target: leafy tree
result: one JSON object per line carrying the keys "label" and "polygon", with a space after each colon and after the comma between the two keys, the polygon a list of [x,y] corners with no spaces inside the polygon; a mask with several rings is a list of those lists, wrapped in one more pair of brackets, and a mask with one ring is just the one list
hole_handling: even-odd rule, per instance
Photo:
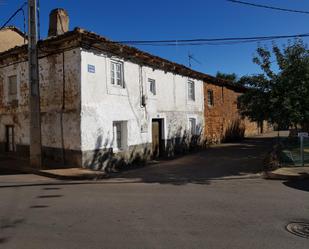
{"label": "leafy tree", "polygon": [[[242,77],[239,82],[248,87],[248,91],[239,98],[240,109],[242,114],[248,116],[251,120],[260,122],[266,120],[281,127],[301,125],[304,129],[309,123],[309,52],[306,45],[300,40],[296,40],[281,49],[277,45],[273,45],[272,51],[261,47],[257,49],[257,56],[253,57],[253,62],[262,68],[262,74]],[[273,62],[276,62],[277,66],[276,72],[274,69]],[[275,60],[272,62],[273,56]]]}
{"label": "leafy tree", "polygon": [[270,116],[271,110],[269,102],[270,97],[270,93],[268,89],[270,83],[268,79],[262,74],[258,75],[250,76],[245,76],[240,79],[238,83],[248,87],[248,91],[246,92],[238,98],[240,111],[243,116],[249,117],[250,120],[256,122],[261,125],[264,120],[269,120]]}
{"label": "leafy tree", "polygon": [[230,73],[232,74],[227,73],[223,73],[219,71],[218,71],[216,75],[217,78],[223,79],[229,81],[233,83],[237,83],[238,77],[235,73]]}

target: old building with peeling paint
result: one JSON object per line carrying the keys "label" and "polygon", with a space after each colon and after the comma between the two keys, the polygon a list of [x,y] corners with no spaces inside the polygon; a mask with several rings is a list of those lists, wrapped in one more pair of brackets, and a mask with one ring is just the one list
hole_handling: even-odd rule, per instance
{"label": "old building with peeling paint", "polygon": [[[168,156],[184,152],[204,144],[212,131],[207,123],[207,118],[212,114],[205,109],[207,91],[206,86],[211,85],[231,89],[232,92],[237,90],[234,86],[210,76],[128,46],[113,42],[94,33],[78,28],[68,31],[69,20],[66,12],[61,9],[51,11],[50,20],[49,37],[39,42],[39,68],[41,123],[43,154],[45,165],[53,165],[54,161],[63,165],[85,167],[96,169],[105,169],[115,164],[132,163],[163,155]],[[29,95],[27,45],[23,45],[0,52],[0,152],[27,158],[29,154]],[[231,102],[224,102],[229,106],[235,99]]]}

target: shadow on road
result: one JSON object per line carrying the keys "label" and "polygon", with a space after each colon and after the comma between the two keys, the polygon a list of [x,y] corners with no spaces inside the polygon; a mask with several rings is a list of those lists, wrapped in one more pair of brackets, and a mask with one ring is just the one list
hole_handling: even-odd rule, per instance
{"label": "shadow on road", "polygon": [[283,182],[284,185],[288,187],[303,191],[309,192],[309,179],[305,179],[301,180],[296,180]]}
{"label": "shadow on road", "polygon": [[257,174],[262,172],[263,168],[263,161],[267,152],[269,151],[274,141],[274,138],[249,138],[240,143],[231,143],[214,146],[205,150],[173,160],[162,162],[158,164],[121,173],[116,177],[126,179],[140,179],[142,182],[149,183],[174,184],[179,185],[190,183],[199,184],[209,184],[210,180],[233,179],[248,177],[253,177]]}
{"label": "shadow on road", "polygon": [[38,209],[47,208],[50,206],[46,205],[33,205],[29,207],[32,209]]}
{"label": "shadow on road", "polygon": [[[155,183],[164,184],[183,185],[188,183],[199,184],[210,184],[210,180],[225,180],[251,178],[256,178],[258,173],[262,172],[263,168],[263,160],[266,154],[270,149],[274,141],[274,137],[256,137],[254,138],[248,138],[238,143],[231,143],[216,145],[202,151],[192,154],[183,156],[173,160],[161,161],[159,163],[141,168],[129,170],[113,175],[119,182],[116,183],[129,182]],[[46,184],[42,183],[34,184],[24,184],[9,186],[0,186],[0,188],[29,186],[33,186],[77,184],[92,184],[90,183],[74,183],[56,182],[58,183]],[[92,182],[95,184],[105,183],[109,181],[102,181]]]}

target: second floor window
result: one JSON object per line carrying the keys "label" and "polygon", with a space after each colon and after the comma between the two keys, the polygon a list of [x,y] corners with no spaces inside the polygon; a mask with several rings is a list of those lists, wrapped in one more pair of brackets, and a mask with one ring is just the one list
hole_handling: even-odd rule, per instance
{"label": "second floor window", "polygon": [[113,61],[111,63],[111,84],[116,85],[122,87],[124,87],[123,70],[123,64],[121,62],[117,62]]}
{"label": "second floor window", "polygon": [[188,83],[188,99],[192,101],[195,101],[195,86],[194,81],[189,80]]}
{"label": "second floor window", "polygon": [[208,106],[210,107],[214,106],[214,100],[213,91],[212,90],[208,90],[207,92],[207,96]]}
{"label": "second floor window", "polygon": [[150,79],[148,79],[150,90],[150,92],[154,95],[156,95],[156,81],[153,79],[148,78]]}
{"label": "second floor window", "polygon": [[17,76],[15,75],[13,75],[8,77],[8,100],[10,103],[18,100],[17,95]]}

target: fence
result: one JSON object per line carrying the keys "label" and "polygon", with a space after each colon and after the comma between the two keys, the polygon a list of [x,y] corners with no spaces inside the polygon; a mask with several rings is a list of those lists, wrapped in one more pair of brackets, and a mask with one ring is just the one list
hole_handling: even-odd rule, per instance
{"label": "fence", "polygon": [[[300,139],[301,138],[295,137],[291,137],[283,141],[282,159],[281,157],[281,160],[283,164],[283,165],[287,165],[302,166],[301,160]],[[309,166],[309,138],[304,138],[304,162],[305,166]]]}

